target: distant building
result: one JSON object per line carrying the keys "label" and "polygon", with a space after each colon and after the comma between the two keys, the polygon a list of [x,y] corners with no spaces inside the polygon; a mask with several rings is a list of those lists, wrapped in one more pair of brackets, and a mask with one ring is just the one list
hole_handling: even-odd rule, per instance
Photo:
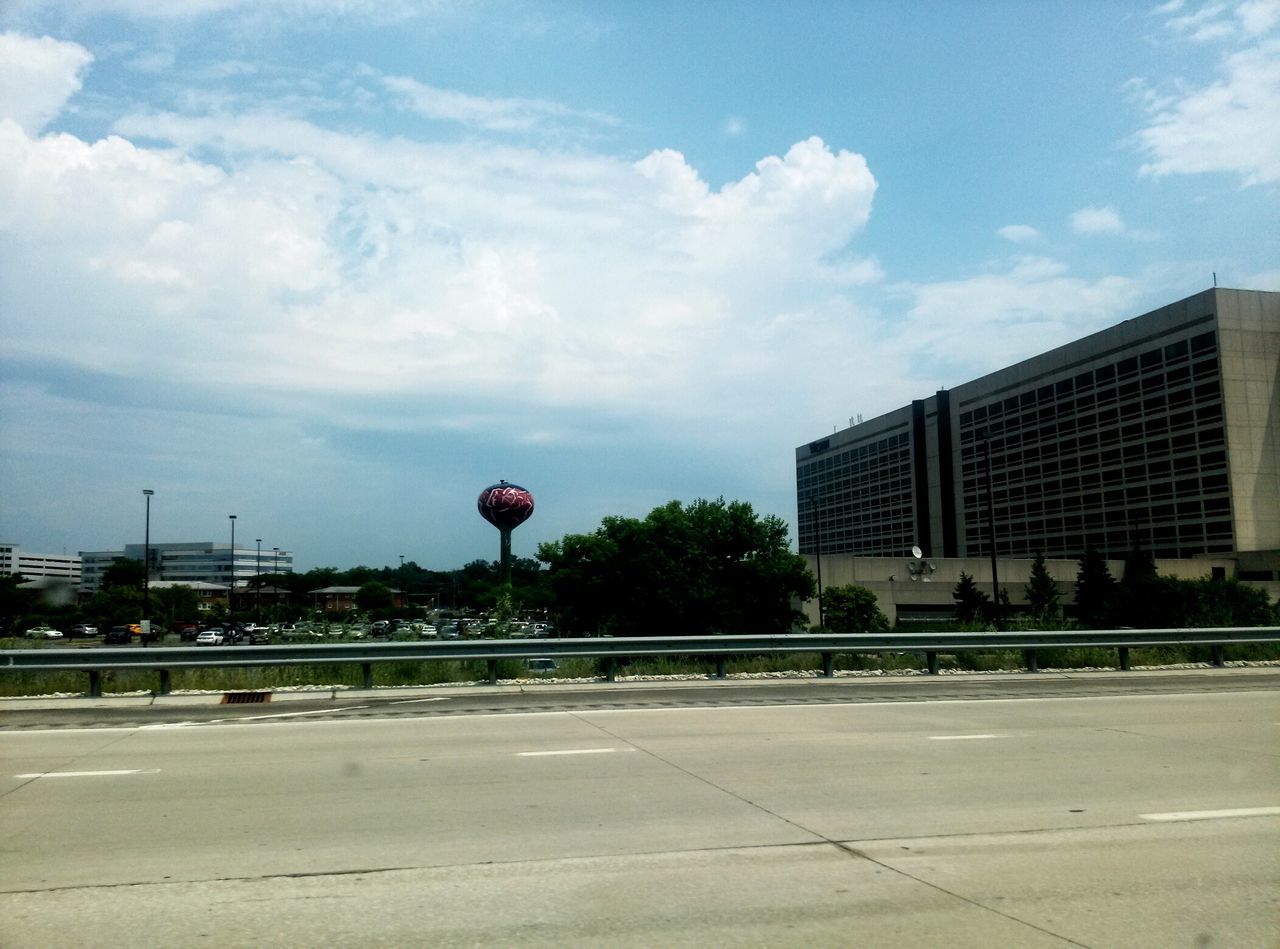
{"label": "distant building", "polygon": [[[242,586],[259,574],[293,573],[293,554],[287,551],[265,551],[260,554],[256,548],[236,546],[233,557],[230,545],[202,541],[178,543],[154,543],[150,545],[149,577],[151,582],[162,581],[219,584],[225,587]],[[143,562],[146,553],[146,544],[130,544],[118,551],[81,551],[83,566],[80,588],[82,592],[94,592],[99,588],[103,573],[115,559],[124,558]]]}
{"label": "distant building", "polygon": [[[1226,557],[1242,579],[1275,580],[1280,537],[1280,293],[1214,288],[804,445],[796,450],[799,553],[904,559],[916,545],[929,558],[1033,557],[1077,559],[1089,545],[1115,559],[1137,544],[1161,560]],[[988,489],[994,530],[988,527]]]}
{"label": "distant building", "polygon": [[29,553],[24,551],[17,544],[0,542],[0,576],[19,575],[29,580],[44,577],[61,579],[79,583],[82,571],[82,561],[79,555]]}

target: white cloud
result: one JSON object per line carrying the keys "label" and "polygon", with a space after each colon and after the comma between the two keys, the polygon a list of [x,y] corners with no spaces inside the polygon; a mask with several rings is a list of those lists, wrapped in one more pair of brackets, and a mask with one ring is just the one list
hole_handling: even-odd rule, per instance
{"label": "white cloud", "polygon": [[11,32],[0,33],[0,118],[11,118],[29,134],[35,134],[46,126],[81,87],[81,73],[93,59],[92,55],[80,45],[47,37],[35,38]]}
{"label": "white cloud", "polygon": [[996,233],[1001,237],[1016,244],[1035,243],[1044,239],[1042,233],[1032,226],[1020,224],[1002,226]]}
{"label": "white cloud", "polygon": [[449,121],[490,131],[529,131],[542,126],[586,122],[602,125],[617,125],[617,120],[605,114],[574,110],[561,104],[544,100],[521,98],[487,98],[427,85],[406,77],[385,77],[383,81],[387,88],[398,95],[407,108],[426,118]]}
{"label": "white cloud", "polygon": [[1073,212],[1070,218],[1071,229],[1076,234],[1089,236],[1094,235],[1121,234],[1125,233],[1125,226],[1117,212],[1109,207],[1096,207],[1090,206]]}
{"label": "white cloud", "polygon": [[1215,172],[1237,175],[1246,186],[1280,182],[1280,40],[1270,35],[1280,23],[1280,0],[1255,0],[1230,8],[1223,4],[1207,6],[1191,15],[1170,20],[1170,26],[1190,40],[1230,39],[1251,44],[1225,54],[1218,79],[1205,85],[1179,84],[1170,90],[1156,91],[1139,82],[1130,87],[1139,92],[1149,119],[1136,136],[1137,145],[1147,158],[1141,173],[1155,176]]}
{"label": "white cloud", "polygon": [[919,384],[953,385],[972,379],[977,371],[991,371],[1104,327],[1129,311],[1141,288],[1136,281],[1114,275],[1090,279],[1070,275],[1067,264],[1043,257],[1018,257],[996,266],[989,272],[962,279],[898,287],[914,301],[908,313],[907,332],[897,339],[897,345],[907,347],[917,361],[955,374]]}
{"label": "white cloud", "polygon": [[747,130],[747,123],[743,118],[736,116],[728,116],[720,124],[720,130],[722,135],[732,138],[742,136]]}

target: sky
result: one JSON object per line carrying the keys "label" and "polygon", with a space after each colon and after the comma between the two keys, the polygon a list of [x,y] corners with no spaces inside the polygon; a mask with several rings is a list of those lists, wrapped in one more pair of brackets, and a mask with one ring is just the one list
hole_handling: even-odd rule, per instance
{"label": "sky", "polygon": [[144,539],[144,489],[151,489],[150,540],[227,542],[234,513],[237,543],[293,550],[297,567],[416,564],[439,571],[498,556],[498,534],[475,510],[478,493],[501,478],[530,489],[537,509],[512,539],[516,557],[615,515],[640,517],[669,500],[738,499],[794,525],[796,446],[1212,286],[1280,289],[1280,1],[1132,3],[1114,0],[540,2],[524,0],[0,0],[0,539],[42,554],[118,548]]}

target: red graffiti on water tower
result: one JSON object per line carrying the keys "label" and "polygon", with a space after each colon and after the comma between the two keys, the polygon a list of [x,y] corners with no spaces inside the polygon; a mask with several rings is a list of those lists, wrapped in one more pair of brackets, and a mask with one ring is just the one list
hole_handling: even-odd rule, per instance
{"label": "red graffiti on water tower", "polygon": [[532,493],[520,486],[503,481],[490,486],[480,493],[477,503],[479,514],[500,530],[509,531],[520,525],[532,515],[534,508],[534,499]]}

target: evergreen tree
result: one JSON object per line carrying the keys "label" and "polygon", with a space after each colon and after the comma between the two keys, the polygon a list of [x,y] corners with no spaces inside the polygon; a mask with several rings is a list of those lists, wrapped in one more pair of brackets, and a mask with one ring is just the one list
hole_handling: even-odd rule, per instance
{"label": "evergreen tree", "polygon": [[1047,570],[1045,558],[1042,553],[1038,552],[1034,561],[1028,583],[1024,589],[1033,617],[1039,620],[1051,619],[1059,615],[1059,593],[1057,584]]}
{"label": "evergreen tree", "polygon": [[953,590],[953,598],[956,604],[956,616],[959,621],[966,623],[971,623],[985,619],[988,610],[989,602],[987,595],[978,589],[973,577],[962,571],[958,582]]}
{"label": "evergreen tree", "polygon": [[1105,558],[1095,547],[1089,546],[1079,563],[1075,589],[1075,601],[1080,621],[1086,628],[1104,628],[1110,625],[1116,592],[1116,583],[1110,572]]}

